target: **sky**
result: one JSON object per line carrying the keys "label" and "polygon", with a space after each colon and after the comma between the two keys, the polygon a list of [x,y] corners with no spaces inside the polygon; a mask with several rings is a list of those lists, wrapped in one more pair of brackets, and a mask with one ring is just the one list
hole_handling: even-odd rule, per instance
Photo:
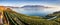
{"label": "sky", "polygon": [[60,7],[60,0],[0,0],[0,5],[7,6],[19,6],[30,5],[40,5],[51,6],[55,6]]}

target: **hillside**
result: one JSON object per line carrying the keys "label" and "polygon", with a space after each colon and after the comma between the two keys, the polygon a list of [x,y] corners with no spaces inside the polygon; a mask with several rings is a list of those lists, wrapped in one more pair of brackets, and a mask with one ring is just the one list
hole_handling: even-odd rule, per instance
{"label": "hillside", "polygon": [[53,14],[49,14],[45,17],[51,18],[55,16],[60,17],[60,11],[56,11],[58,12],[54,12]]}
{"label": "hillside", "polygon": [[58,12],[54,12],[53,14],[50,14],[46,16],[48,19],[52,18],[56,16],[57,17],[51,20],[53,20],[59,23],[60,23],[60,11],[56,11]]}
{"label": "hillside", "polygon": [[[16,11],[9,10],[7,11],[6,9],[4,12],[3,10],[4,14],[4,17],[5,15],[7,22],[8,20],[7,24],[12,25],[60,25],[60,24],[59,24],[55,21],[50,21],[46,19],[40,18],[42,17],[38,17],[28,16],[20,13],[14,12]],[[6,25],[6,23],[3,24]]]}
{"label": "hillside", "polygon": [[[56,19],[52,21],[53,20],[48,20],[41,17],[33,16],[29,16],[19,13],[18,13],[14,11],[9,8],[6,9],[6,10],[2,7],[4,10],[2,10],[3,14],[1,15],[3,16],[2,21],[3,23],[2,24],[5,25],[60,25],[57,21],[60,21]],[[1,24],[0,24],[0,25],[1,25]]]}

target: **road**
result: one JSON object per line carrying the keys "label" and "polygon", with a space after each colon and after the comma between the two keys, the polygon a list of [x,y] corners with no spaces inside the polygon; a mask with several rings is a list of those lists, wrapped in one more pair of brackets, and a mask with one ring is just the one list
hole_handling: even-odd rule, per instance
{"label": "road", "polygon": [[49,19],[46,20],[51,20],[57,18],[57,16],[53,17]]}

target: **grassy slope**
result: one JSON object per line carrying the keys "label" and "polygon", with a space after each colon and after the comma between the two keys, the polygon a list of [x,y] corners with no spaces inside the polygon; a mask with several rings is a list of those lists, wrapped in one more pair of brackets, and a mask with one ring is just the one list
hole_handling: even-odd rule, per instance
{"label": "grassy slope", "polygon": [[[60,24],[59,24],[55,21],[51,21],[44,19],[41,17],[29,16],[21,14],[11,10],[8,10],[8,11],[6,9],[5,14],[7,12],[7,13],[14,22],[15,20],[15,24],[19,23],[18,24],[21,25],[60,25]],[[18,22],[17,20],[18,18]],[[19,21],[20,21],[21,22],[19,22]]]}
{"label": "grassy slope", "polygon": [[55,12],[52,14],[47,15],[50,17],[47,18],[51,18],[52,15],[53,17],[56,16],[58,17],[52,20],[55,21],[60,24],[60,12],[56,13]]}

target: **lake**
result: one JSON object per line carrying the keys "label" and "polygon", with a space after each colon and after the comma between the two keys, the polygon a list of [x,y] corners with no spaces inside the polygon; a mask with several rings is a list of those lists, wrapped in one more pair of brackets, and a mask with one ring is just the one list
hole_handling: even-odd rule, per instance
{"label": "lake", "polygon": [[12,10],[17,12],[20,13],[25,14],[31,16],[45,16],[49,14],[51,14],[56,11],[58,10],[50,9],[32,9],[20,8],[12,8]]}

